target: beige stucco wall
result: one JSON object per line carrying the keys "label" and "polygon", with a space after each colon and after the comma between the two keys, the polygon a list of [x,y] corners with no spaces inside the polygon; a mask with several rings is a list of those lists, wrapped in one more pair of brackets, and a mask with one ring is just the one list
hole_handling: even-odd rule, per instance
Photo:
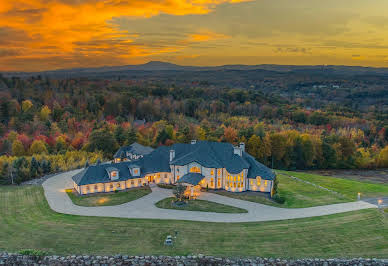
{"label": "beige stucco wall", "polygon": [[[260,178],[261,177],[256,177],[256,179],[249,179],[249,190],[254,191],[267,192],[271,192],[272,184],[273,181],[269,180],[265,180]],[[258,182],[259,179],[259,184]]]}

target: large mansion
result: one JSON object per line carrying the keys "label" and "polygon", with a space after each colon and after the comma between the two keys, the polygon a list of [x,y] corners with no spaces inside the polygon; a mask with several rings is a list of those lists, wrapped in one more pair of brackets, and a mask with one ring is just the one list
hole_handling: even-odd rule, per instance
{"label": "large mansion", "polygon": [[[81,194],[108,192],[142,186],[152,183],[172,184],[181,183],[187,186],[193,197],[198,193],[200,188],[221,189],[232,192],[257,191],[272,193],[275,178],[275,174],[268,168],[257,161],[245,151],[245,144],[241,142],[239,146],[234,146],[228,143],[224,143],[192,140],[191,144],[175,144],[171,146],[162,146],[145,154],[137,154],[131,153],[132,158],[124,159],[124,155],[113,163],[92,165],[73,176],[74,188]],[[136,149],[144,151],[140,144],[134,143]]]}

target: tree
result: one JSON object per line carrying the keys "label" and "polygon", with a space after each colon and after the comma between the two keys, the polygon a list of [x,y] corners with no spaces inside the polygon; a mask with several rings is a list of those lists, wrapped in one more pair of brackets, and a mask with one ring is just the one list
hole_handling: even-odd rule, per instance
{"label": "tree", "polygon": [[99,151],[103,152],[106,157],[112,157],[117,148],[117,144],[114,138],[112,133],[106,128],[102,128],[102,129],[93,130],[89,137],[89,150],[92,151]]}
{"label": "tree", "polygon": [[165,142],[169,137],[169,136],[165,129],[164,129],[160,131],[157,136],[156,140],[156,144],[164,144]]}
{"label": "tree", "polygon": [[117,143],[121,146],[123,146],[124,143],[126,139],[125,132],[122,126],[118,125],[120,126],[117,126],[114,132],[114,137]]}
{"label": "tree", "polygon": [[226,141],[233,144],[236,143],[237,139],[237,132],[234,128],[230,127],[226,127],[228,128],[225,128],[224,133],[224,137]]}
{"label": "tree", "polygon": [[279,162],[284,156],[286,152],[287,139],[285,135],[279,133],[275,133],[270,135],[271,151],[272,156],[275,161]]}
{"label": "tree", "polygon": [[49,107],[45,105],[45,106],[42,107],[40,113],[40,118],[42,121],[46,121],[48,120],[51,113],[51,111]]}
{"label": "tree", "polygon": [[388,166],[388,144],[386,147],[381,150],[378,156],[377,163],[379,167],[387,168]]}
{"label": "tree", "polygon": [[174,187],[173,192],[174,195],[177,201],[183,201],[185,190],[186,192],[186,186],[181,185],[183,184],[178,184],[178,185]]}
{"label": "tree", "polygon": [[331,168],[335,168],[336,166],[337,159],[337,155],[335,150],[329,142],[323,141],[322,144],[322,153],[323,161],[320,162],[320,168],[326,168],[324,169]]}
{"label": "tree", "polygon": [[45,141],[39,140],[34,140],[31,146],[30,147],[30,151],[29,149],[30,154],[48,154],[48,151],[46,146],[44,142]]}
{"label": "tree", "polygon": [[24,146],[21,141],[17,140],[15,140],[12,144],[12,154],[15,156],[21,156],[25,155],[25,151]]}
{"label": "tree", "polygon": [[137,141],[137,137],[136,130],[134,128],[130,128],[127,133],[126,136],[125,144],[128,145],[130,145]]}
{"label": "tree", "polygon": [[22,108],[23,112],[28,112],[26,111],[30,110],[33,105],[31,101],[29,100],[24,100],[22,103]]}
{"label": "tree", "polygon": [[31,159],[30,166],[30,177],[33,178],[37,177],[39,173],[39,164],[35,158],[36,157],[32,157]]}

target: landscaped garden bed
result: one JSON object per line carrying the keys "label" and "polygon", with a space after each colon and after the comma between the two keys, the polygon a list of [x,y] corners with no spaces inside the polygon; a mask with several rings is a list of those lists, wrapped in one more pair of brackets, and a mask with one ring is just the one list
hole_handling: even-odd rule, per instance
{"label": "landscaped garden bed", "polygon": [[177,186],[176,185],[170,184],[157,184],[158,187],[165,189],[175,189],[173,188]]}
{"label": "landscaped garden bed", "polygon": [[131,188],[131,189],[106,193],[101,194],[101,193],[96,194],[80,195],[73,189],[67,190],[65,191],[75,205],[90,207],[101,206],[110,206],[117,205],[132,201],[140,198],[150,193],[151,193],[151,189],[147,186],[145,187]]}
{"label": "landscaped garden bed", "polygon": [[217,203],[203,200],[192,200],[181,202],[180,201],[176,202],[174,197],[169,197],[171,198],[166,198],[160,201],[155,204],[158,208],[183,210],[190,211],[212,212],[221,213],[247,213],[247,210],[227,205]]}

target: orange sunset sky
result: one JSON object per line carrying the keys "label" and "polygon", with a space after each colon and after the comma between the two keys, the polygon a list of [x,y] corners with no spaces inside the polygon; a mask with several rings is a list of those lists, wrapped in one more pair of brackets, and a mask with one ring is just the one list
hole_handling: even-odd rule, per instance
{"label": "orange sunset sky", "polygon": [[105,0],[0,0],[0,71],[36,71],[62,68],[85,67],[94,67],[108,65],[140,64],[153,60],[165,61],[185,65],[262,64],[320,64],[353,65],[388,67],[388,0],[173,0]]}

